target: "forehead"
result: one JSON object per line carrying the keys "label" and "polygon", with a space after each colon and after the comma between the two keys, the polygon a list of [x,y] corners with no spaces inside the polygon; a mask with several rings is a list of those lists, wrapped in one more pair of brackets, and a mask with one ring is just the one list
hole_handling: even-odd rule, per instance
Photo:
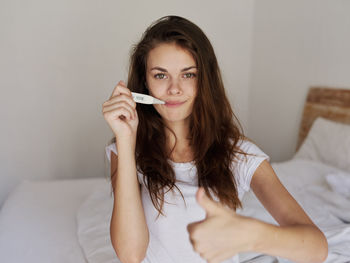
{"label": "forehead", "polygon": [[155,67],[156,66],[166,68],[178,68],[176,67],[182,68],[192,66],[196,66],[196,62],[191,53],[187,50],[174,43],[163,43],[156,46],[156,47],[149,51],[147,59],[147,68]]}

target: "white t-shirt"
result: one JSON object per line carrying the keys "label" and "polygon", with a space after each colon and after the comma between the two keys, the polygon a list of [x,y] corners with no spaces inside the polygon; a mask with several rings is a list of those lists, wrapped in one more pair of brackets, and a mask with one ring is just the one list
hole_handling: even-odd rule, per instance
{"label": "white t-shirt", "polygon": [[[138,173],[138,179],[141,185],[142,199],[144,211],[150,236],[149,244],[146,257],[142,263],[173,263],[177,262],[192,263],[206,263],[194,250],[189,240],[189,236],[187,230],[187,224],[205,219],[205,212],[196,201],[195,197],[198,187],[197,169],[193,162],[183,163],[175,163],[169,160],[174,170],[176,177],[176,185],[182,192],[184,200],[176,189],[165,193],[163,210],[164,216],[160,215],[157,219],[158,212],[154,207],[147,188],[144,184],[142,174]],[[247,155],[246,158],[238,158],[243,160],[232,165],[237,184],[239,200],[242,200],[244,193],[250,189],[250,182],[255,171],[262,161],[266,159],[270,160],[269,156],[264,153],[261,149],[250,141],[242,140],[238,145],[242,151],[254,155]],[[110,160],[111,151],[117,154],[116,147],[114,143],[106,147],[106,152],[109,162]],[[233,258],[223,262],[227,263],[238,262],[238,255]]]}

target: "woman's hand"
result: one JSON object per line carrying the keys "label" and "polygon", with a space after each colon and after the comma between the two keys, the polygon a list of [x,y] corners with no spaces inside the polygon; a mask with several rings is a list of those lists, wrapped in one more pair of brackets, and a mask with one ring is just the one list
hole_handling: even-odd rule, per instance
{"label": "woman's hand", "polygon": [[133,99],[130,91],[122,80],[115,87],[111,96],[107,101],[103,103],[103,107],[102,111],[105,119],[111,128],[115,135],[117,140],[122,140],[133,139],[133,141],[136,141],[136,136],[138,124],[138,117],[136,109],[136,104]]}
{"label": "woman's hand", "polygon": [[257,236],[256,225],[256,220],[238,215],[232,210],[218,203],[213,201],[206,196],[203,188],[200,188],[196,194],[197,202],[206,210],[206,218],[201,221],[189,224],[187,228],[190,236],[190,240],[195,251],[199,253],[201,257],[211,263],[216,262],[221,262],[236,255],[238,252],[251,251]]}

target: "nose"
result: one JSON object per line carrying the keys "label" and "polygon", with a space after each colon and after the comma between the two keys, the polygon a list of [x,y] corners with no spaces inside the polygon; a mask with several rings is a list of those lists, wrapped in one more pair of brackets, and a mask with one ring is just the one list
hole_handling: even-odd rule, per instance
{"label": "nose", "polygon": [[176,81],[172,81],[169,86],[168,89],[168,94],[171,95],[180,95],[182,92],[182,90],[178,82]]}

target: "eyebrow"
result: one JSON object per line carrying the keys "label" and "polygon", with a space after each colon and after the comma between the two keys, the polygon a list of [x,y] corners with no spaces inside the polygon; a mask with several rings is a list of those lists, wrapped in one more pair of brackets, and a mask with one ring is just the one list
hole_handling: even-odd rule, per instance
{"label": "eyebrow", "polygon": [[[159,67],[155,67],[151,68],[151,72],[153,70],[158,70],[162,72],[167,72],[167,70],[163,68]],[[182,72],[187,71],[193,68],[197,68],[196,69],[198,68],[195,66],[192,66],[184,68],[180,71]]]}

